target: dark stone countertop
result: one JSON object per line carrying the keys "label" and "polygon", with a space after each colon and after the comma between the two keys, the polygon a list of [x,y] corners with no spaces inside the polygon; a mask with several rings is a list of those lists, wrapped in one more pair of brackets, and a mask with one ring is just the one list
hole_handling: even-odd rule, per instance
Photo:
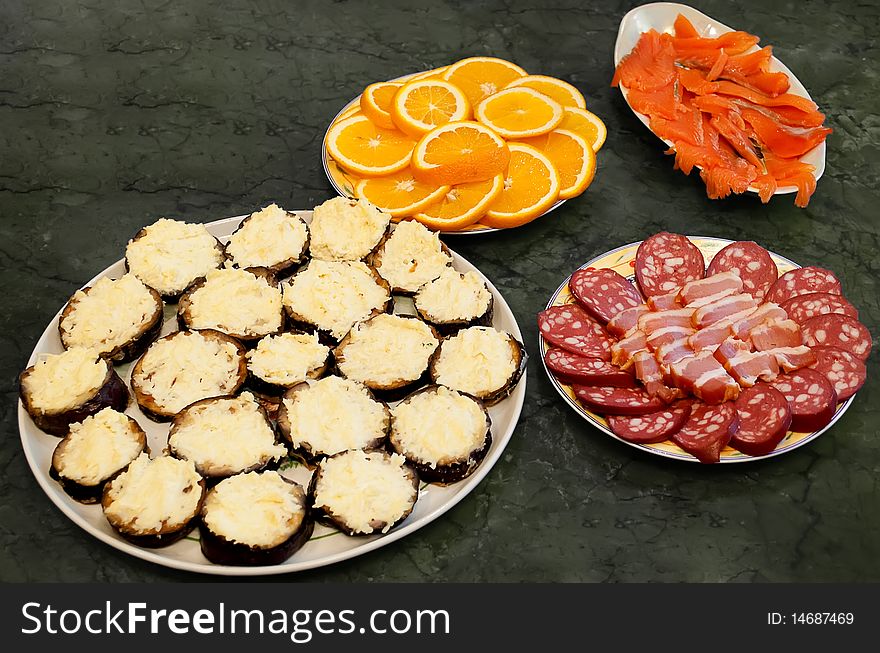
{"label": "dark stone countertop", "polygon": [[[658,141],[635,119],[610,83],[616,27],[631,2],[556,0],[552,2],[256,2],[247,6],[225,0],[171,3],[151,14],[142,2],[82,0],[29,3],[18,0],[0,7],[0,259],[2,263],[2,447],[0,451],[0,579],[7,581],[193,581],[201,577],[143,562],[105,545],[78,528],[46,498],[25,463],[16,422],[16,379],[44,327],[73,291],[120,256],[128,237],[162,215],[200,222],[245,213],[274,200],[289,208],[309,208],[334,195],[319,162],[321,138],[331,117],[367,83],[445,64],[469,55],[495,55],[574,83],[609,128],[596,179],[587,193],[527,227],[479,237],[449,237],[448,244],[482,269],[510,302],[530,347],[536,342],[535,314],[570,270],[603,251],[662,230],[758,241],[794,261],[832,268],[876,337],[880,318],[878,295],[880,121],[877,116],[880,6],[839,1],[695,3],[720,21],[758,34],[805,84],[835,130],[828,140],[827,170],[807,210],[795,208],[789,195],[763,205],[753,196],[710,202],[698,177],[675,172]],[[534,355],[528,369],[528,394],[520,423],[501,460],[472,494],[441,518],[392,545],[339,564],[274,580],[341,581],[846,581],[880,580],[880,381],[875,353],[866,386],[837,426],[807,446],[764,462],[710,468],[664,460],[620,444],[587,425],[558,398]]]}

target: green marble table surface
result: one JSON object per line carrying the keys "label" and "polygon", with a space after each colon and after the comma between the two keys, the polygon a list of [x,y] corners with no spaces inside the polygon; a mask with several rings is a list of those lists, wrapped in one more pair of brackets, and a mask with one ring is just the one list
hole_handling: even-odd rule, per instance
{"label": "green marble table surface", "polygon": [[[834,269],[867,327],[878,337],[880,252],[878,4],[832,1],[698,1],[694,5],[723,22],[758,34],[805,84],[835,130],[828,140],[827,169],[808,208],[796,209],[789,194],[762,205],[753,195],[712,202],[696,174],[686,178],[610,86],[613,45],[619,21],[633,3],[579,0],[524,1],[282,2],[180,1],[150,12],[142,1],[12,1],[0,4],[0,219],[2,444],[0,453],[0,581],[191,581],[205,578],[141,561],[101,543],[66,519],[37,485],[22,452],[16,418],[17,378],[44,327],[73,291],[119,257],[129,236],[161,216],[201,222],[248,212],[273,200],[288,208],[310,208],[334,195],[319,161],[322,136],[331,117],[367,83],[446,64],[469,55],[494,55],[512,60],[531,72],[558,76],[576,85],[609,129],[595,181],[586,193],[526,227],[477,237],[448,237],[446,242],[485,272],[509,302],[534,353],[537,337],[534,315],[571,270],[600,252],[662,230],[756,241],[795,261]],[[391,545],[345,562],[302,573],[268,577],[269,581],[732,581],[877,581],[880,577],[880,378],[876,353],[868,360],[869,379],[848,412],[830,431],[797,451],[763,462],[710,467],[665,460],[616,442],[578,418],[553,390],[536,355],[529,364],[527,396],[519,425],[499,462],[472,494],[436,521]]]}

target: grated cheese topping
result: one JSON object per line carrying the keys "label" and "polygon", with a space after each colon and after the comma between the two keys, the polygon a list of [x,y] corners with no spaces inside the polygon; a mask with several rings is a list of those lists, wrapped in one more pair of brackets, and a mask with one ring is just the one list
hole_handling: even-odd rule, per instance
{"label": "grated cheese topping", "polygon": [[59,455],[53,458],[53,464],[60,476],[84,486],[96,486],[127,465],[143,451],[145,442],[141,438],[141,433],[133,427],[129,417],[111,408],[105,408],[94,415],[88,417],[80,423],[71,424],[69,434],[60,446]]}
{"label": "grated cheese topping", "polygon": [[310,253],[313,258],[330,261],[356,261],[364,258],[375,248],[386,232],[391,218],[366,200],[355,200],[342,197],[337,197],[326,201],[314,209],[310,227],[311,233]]}
{"label": "grated cheese topping", "polygon": [[320,368],[327,362],[330,347],[320,344],[317,334],[304,334],[284,333],[263,338],[258,343],[255,349],[248,352],[248,368],[252,374],[269,383],[286,386],[290,386],[308,379],[310,373]]}
{"label": "grated cheese topping", "polygon": [[104,384],[108,373],[108,363],[100,357],[96,349],[73,347],[61,353],[50,355],[36,362],[31,372],[22,381],[24,391],[28,394],[30,406],[43,413],[58,413],[81,405],[94,397]]}
{"label": "grated cheese topping", "polygon": [[444,341],[434,366],[435,382],[475,396],[484,396],[503,387],[516,371],[517,365],[508,333],[489,327],[473,327],[463,330]]}
{"label": "grated cheese topping", "polygon": [[422,286],[414,298],[415,306],[433,322],[447,322],[472,319],[482,316],[489,307],[492,297],[484,282],[477,273],[470,271],[463,274],[450,267],[444,269],[438,278]]}
{"label": "grated cheese topping", "polygon": [[397,224],[391,235],[382,247],[381,261],[377,266],[378,273],[394,288],[407,292],[414,292],[426,283],[438,278],[443,271],[452,264],[452,257],[442,249],[438,233],[431,231],[418,222],[407,220]]}
{"label": "grated cheese topping", "polygon": [[304,221],[273,203],[259,211],[252,214],[240,229],[230,237],[226,250],[234,262],[241,267],[269,267],[291,259],[300,260],[309,234],[308,229]]}
{"label": "grated cheese topping", "polygon": [[191,294],[189,307],[190,327],[196,329],[210,328],[226,333],[244,336],[260,336],[279,331],[283,326],[282,292],[280,288],[274,287],[264,279],[242,269],[225,268],[208,271],[205,283]]}

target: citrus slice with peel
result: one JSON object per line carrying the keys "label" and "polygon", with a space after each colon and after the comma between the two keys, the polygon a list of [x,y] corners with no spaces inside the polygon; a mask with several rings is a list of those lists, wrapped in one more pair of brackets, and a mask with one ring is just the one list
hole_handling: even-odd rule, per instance
{"label": "citrus slice with peel", "polygon": [[506,170],[510,156],[508,145],[499,135],[485,125],[472,121],[449,122],[425,134],[418,142],[413,150],[411,164],[415,177],[426,183],[451,185],[490,179]]}
{"label": "citrus slice with peel", "polygon": [[367,200],[381,210],[387,213],[393,218],[407,217],[441,200],[450,190],[450,186],[440,186],[422,183],[414,178],[411,169],[407,168],[387,176],[365,179],[361,180],[355,187],[356,196]]}
{"label": "citrus slice with peel", "polygon": [[366,116],[361,115],[347,118],[332,125],[328,131],[325,142],[328,154],[342,167],[356,174],[367,177],[387,175],[406,168],[410,161],[415,143],[414,139],[396,130],[389,130],[381,128],[372,123]]}
{"label": "citrus slice with peel", "polygon": [[553,99],[564,107],[576,107],[586,109],[586,100],[579,90],[569,83],[557,78],[544,75],[528,75],[512,81],[506,88],[523,87],[531,88]]}
{"label": "citrus slice with peel", "polygon": [[503,228],[515,227],[528,223],[541,215],[557,201],[561,186],[559,174],[549,157],[533,146],[521,143],[509,143],[511,157],[504,183],[504,188],[480,222],[490,227]]}
{"label": "citrus slice with peel", "polygon": [[607,130],[603,122],[594,114],[584,109],[572,107],[564,107],[564,114],[562,122],[557,127],[558,130],[567,130],[575,132],[585,138],[591,145],[594,152],[598,152],[601,148],[605,141],[607,136]]}
{"label": "citrus slice with peel", "polygon": [[479,221],[502,191],[504,178],[501,174],[487,180],[454,185],[435,202],[413,215],[415,219],[431,229],[442,231],[455,231],[463,229]]}
{"label": "citrus slice with peel", "polygon": [[408,82],[431,78],[441,78],[449,66],[444,66],[417,73],[407,77],[404,81]]}
{"label": "citrus slice with peel", "polygon": [[514,80],[527,74],[525,70],[515,64],[502,59],[490,57],[471,57],[459,61],[449,66],[443,75],[443,79],[451,82],[463,90],[473,107],[483,99],[504,88]]}
{"label": "citrus slice with peel", "polygon": [[436,127],[450,122],[464,120],[470,117],[471,107],[463,91],[450,82],[436,79],[424,79],[406,83],[400,87],[394,96],[390,106],[390,117],[396,127],[405,133],[416,136],[426,133]]}
{"label": "citrus slice with peel", "polygon": [[561,186],[559,192],[558,199],[568,199],[579,195],[584,192],[593,180],[596,169],[596,158],[590,143],[580,135],[572,131],[564,130],[555,130],[547,134],[523,141],[527,144],[535,147],[545,154],[555,166],[559,174]]}
{"label": "citrus slice with peel", "polygon": [[397,129],[390,114],[391,103],[401,84],[386,82],[379,82],[367,86],[361,95],[359,105],[361,110],[375,125],[387,129]]}
{"label": "citrus slice with peel", "polygon": [[527,87],[516,87],[500,91],[482,101],[475,109],[475,117],[482,123],[490,127],[505,139],[521,139],[540,135],[553,130],[563,119],[563,108],[558,102],[539,92]]}
{"label": "citrus slice with peel", "polygon": [[344,119],[351,117],[355,115],[363,115],[360,109],[359,99],[358,97],[358,102],[353,103],[352,105],[342,110],[334,122],[338,122]]}

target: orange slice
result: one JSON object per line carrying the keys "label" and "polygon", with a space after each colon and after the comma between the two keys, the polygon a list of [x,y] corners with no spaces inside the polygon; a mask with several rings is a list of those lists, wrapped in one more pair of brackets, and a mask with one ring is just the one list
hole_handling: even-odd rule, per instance
{"label": "orange slice", "polygon": [[443,79],[451,82],[463,90],[473,107],[486,97],[504,88],[514,80],[527,74],[524,69],[506,60],[489,57],[473,57],[461,60],[449,66],[443,75]]}
{"label": "orange slice", "polygon": [[563,107],[554,100],[539,92],[527,87],[518,87],[503,90],[488,97],[476,107],[475,114],[477,120],[490,127],[504,138],[519,139],[540,135],[553,130],[563,119]]}
{"label": "orange slice", "polygon": [[508,228],[522,225],[540,216],[556,202],[561,187],[559,174],[549,157],[533,146],[521,143],[510,143],[511,157],[502,192],[480,222],[491,227]]}
{"label": "orange slice", "polygon": [[506,170],[510,156],[507,143],[496,133],[484,125],[472,121],[449,122],[425,134],[417,143],[412,153],[412,166],[415,177],[426,183],[443,184],[458,184],[489,179]]}
{"label": "orange slice", "polygon": [[464,120],[469,117],[471,110],[470,104],[462,90],[447,81],[434,79],[422,79],[402,85],[393,98],[390,108],[390,116],[397,128],[405,133],[417,136],[425,133],[436,127],[450,122]]}
{"label": "orange slice", "polygon": [[607,130],[603,122],[594,114],[584,109],[569,107],[564,107],[564,115],[562,121],[556,129],[572,131],[584,137],[591,145],[594,152],[598,152],[606,140]]}
{"label": "orange slice", "polygon": [[379,82],[366,87],[361,96],[359,104],[361,110],[375,125],[387,129],[396,129],[390,113],[391,102],[402,84],[387,82]]}
{"label": "orange slice", "polygon": [[531,88],[553,99],[564,107],[576,107],[586,109],[586,102],[583,95],[571,84],[557,78],[543,75],[529,75],[516,79],[509,83],[506,88],[521,87]]}
{"label": "orange slice", "polygon": [[359,99],[358,97],[358,102],[353,103],[351,106],[342,110],[334,122],[337,122],[355,115],[363,115],[360,109]]}
{"label": "orange slice", "polygon": [[415,145],[414,139],[396,130],[388,130],[375,126],[365,115],[351,117],[333,124],[328,131],[325,143],[328,154],[342,167],[356,174],[368,177],[387,175],[403,169],[408,165]]}
{"label": "orange slice", "polygon": [[441,78],[449,66],[444,66],[417,73],[407,77],[404,81],[408,82],[431,78]]}
{"label": "orange slice", "polygon": [[558,199],[568,199],[576,196],[584,192],[593,180],[596,169],[596,158],[591,146],[583,137],[573,131],[563,130],[555,130],[547,134],[527,140],[522,142],[535,147],[547,155],[558,171],[561,185],[559,192]]}
{"label": "orange slice", "polygon": [[356,196],[367,200],[393,218],[407,217],[441,200],[444,195],[450,191],[450,186],[437,186],[420,182],[414,178],[412,173],[408,168],[388,176],[361,180],[355,187]]}
{"label": "orange slice", "polygon": [[439,200],[414,215],[415,219],[431,229],[442,231],[455,231],[463,229],[479,221],[502,191],[504,176],[500,174],[491,179],[452,186]]}

